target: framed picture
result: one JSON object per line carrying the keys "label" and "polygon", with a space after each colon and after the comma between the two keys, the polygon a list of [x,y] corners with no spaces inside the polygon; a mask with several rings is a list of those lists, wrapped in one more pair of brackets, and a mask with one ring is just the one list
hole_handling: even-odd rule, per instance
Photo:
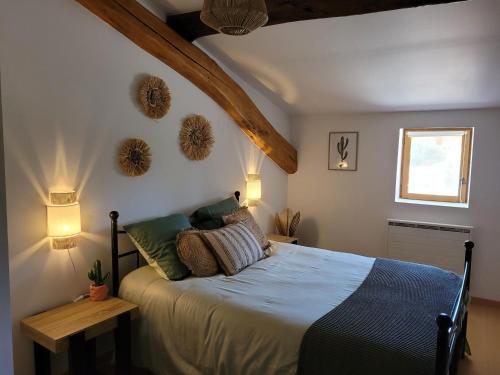
{"label": "framed picture", "polygon": [[328,168],[329,170],[350,171],[357,171],[358,142],[359,132],[329,132],[329,155]]}

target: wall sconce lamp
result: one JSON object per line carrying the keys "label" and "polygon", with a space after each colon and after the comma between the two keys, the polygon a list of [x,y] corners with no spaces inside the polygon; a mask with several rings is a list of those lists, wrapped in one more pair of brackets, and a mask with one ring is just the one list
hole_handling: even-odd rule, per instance
{"label": "wall sconce lamp", "polygon": [[50,203],[47,207],[47,233],[51,240],[53,249],[65,250],[77,247],[78,243],[78,238],[81,231],[80,210],[80,204],[76,200],[76,191],[69,192],[50,192],[49,197]]}
{"label": "wall sconce lamp", "polygon": [[248,174],[247,181],[247,196],[248,206],[256,206],[260,203],[261,197],[261,179],[260,175],[256,174]]}

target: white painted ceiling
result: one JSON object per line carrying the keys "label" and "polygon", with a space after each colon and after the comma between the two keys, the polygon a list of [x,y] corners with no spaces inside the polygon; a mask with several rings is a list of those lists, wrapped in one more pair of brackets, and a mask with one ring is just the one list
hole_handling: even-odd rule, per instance
{"label": "white painted ceiling", "polygon": [[[465,2],[349,17],[291,23],[263,28],[247,36],[235,37],[220,35],[209,36],[198,40],[200,44],[249,81],[263,87],[274,100],[282,104],[292,113],[308,114],[342,112],[395,111],[500,107],[500,0],[470,0]],[[202,0],[146,0],[153,2],[168,14],[201,9]]]}

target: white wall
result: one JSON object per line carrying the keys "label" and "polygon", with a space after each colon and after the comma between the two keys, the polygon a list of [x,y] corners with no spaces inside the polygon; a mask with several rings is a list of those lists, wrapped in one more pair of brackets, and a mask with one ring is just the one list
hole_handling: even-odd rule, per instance
{"label": "white wall", "polygon": [[[373,256],[386,256],[386,218],[393,218],[468,225],[473,225],[476,248],[473,255],[472,282],[472,295],[500,301],[500,272],[500,228],[499,224],[500,210],[500,169],[500,110],[469,110],[457,111],[298,117],[294,124],[294,139],[299,155],[299,166],[297,174],[289,176],[288,207],[301,211],[303,220],[299,228],[299,235],[303,243],[324,248],[343,250]],[[458,208],[421,206],[394,202],[399,128],[405,127],[436,127],[441,126],[475,126],[474,154],[472,164],[470,208]],[[359,131],[358,172],[328,171],[328,132],[333,131]]]}
{"label": "white wall", "polygon": [[12,354],[12,330],[10,308],[10,292],[9,269],[7,230],[6,200],[5,179],[3,137],[3,125],[1,89],[1,82],[0,84],[0,374],[8,374],[13,371]]}
{"label": "white wall", "polygon": [[[0,2],[0,60],[3,86],[8,219],[15,374],[26,375],[33,373],[32,346],[19,332],[19,320],[26,316],[68,301],[88,288],[87,271],[94,260],[101,257],[109,268],[108,211],[118,209],[123,223],[179,211],[189,213],[200,204],[228,196],[236,189],[244,189],[245,174],[260,168],[263,180],[263,204],[257,208],[258,220],[270,231],[272,222],[271,214],[286,207],[287,175],[255,148],[224,111],[194,86],[162,63],[149,55],[74,1],[62,0],[20,0]],[[49,189],[59,185],[80,189],[83,233],[79,248],[70,251],[78,271],[75,275],[67,252],[50,250],[46,232],[46,210],[44,206]],[[212,123],[216,141],[213,153],[206,161],[190,162],[179,152],[178,139],[181,119],[191,113],[203,113]],[[138,78],[145,73],[159,75],[166,80],[172,92],[173,102],[169,114],[159,122],[145,118],[136,105],[135,92]],[[126,137],[141,137],[152,147],[153,161],[150,171],[144,177],[132,178],[123,176],[117,168],[116,153],[119,142]],[[289,132],[288,115],[251,89],[251,94],[270,120],[285,137]]]}

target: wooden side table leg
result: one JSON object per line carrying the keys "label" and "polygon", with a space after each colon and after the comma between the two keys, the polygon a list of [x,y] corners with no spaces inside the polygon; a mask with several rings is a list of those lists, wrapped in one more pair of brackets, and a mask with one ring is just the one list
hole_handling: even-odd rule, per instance
{"label": "wooden side table leg", "polygon": [[127,313],[122,314],[117,317],[118,324],[115,333],[116,366],[117,374],[124,375],[129,375],[131,372],[131,321],[130,312],[125,312]]}
{"label": "wooden side table leg", "polygon": [[87,374],[92,375],[93,375],[97,374],[96,363],[96,338],[94,338],[87,341],[86,342],[86,362]]}
{"label": "wooden side table leg", "polygon": [[82,332],[69,337],[69,371],[70,375],[87,375],[87,365],[86,363],[87,355],[85,339],[85,334],[86,333]]}
{"label": "wooden side table leg", "polygon": [[35,375],[50,375],[51,373],[50,351],[34,341],[34,346],[35,368]]}

